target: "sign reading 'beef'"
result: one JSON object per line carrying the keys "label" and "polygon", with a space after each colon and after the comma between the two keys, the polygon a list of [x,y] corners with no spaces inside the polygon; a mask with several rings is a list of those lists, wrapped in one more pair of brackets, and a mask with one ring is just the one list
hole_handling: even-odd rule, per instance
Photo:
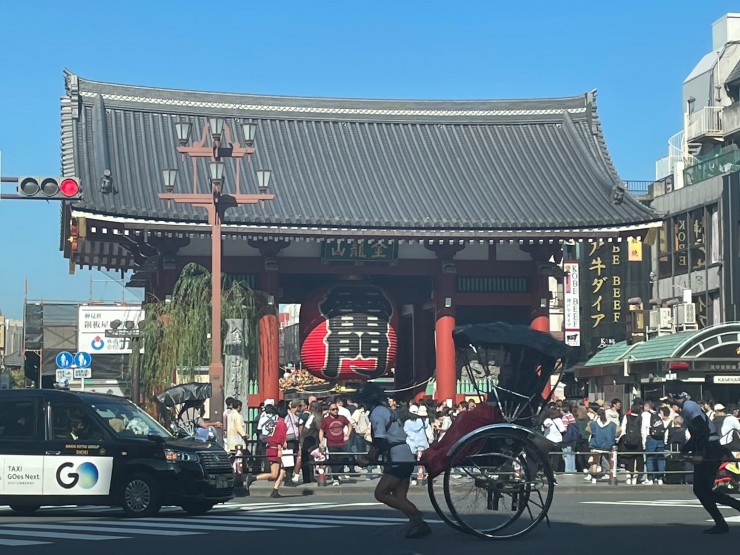
{"label": "sign reading 'beef'", "polygon": [[339,283],[319,291],[302,304],[299,323],[301,339],[301,359],[307,370],[316,376],[335,381],[379,378],[395,365],[397,342],[397,315],[392,302],[385,292],[373,285],[365,283]]}

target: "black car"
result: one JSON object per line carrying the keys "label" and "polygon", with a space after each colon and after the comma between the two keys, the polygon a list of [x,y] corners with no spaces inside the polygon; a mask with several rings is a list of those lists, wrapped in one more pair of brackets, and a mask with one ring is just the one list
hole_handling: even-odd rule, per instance
{"label": "black car", "polygon": [[31,514],[43,505],[120,505],[128,516],[152,516],[164,505],[178,505],[191,514],[204,514],[215,505],[232,499],[234,494],[234,476],[229,454],[218,445],[187,438],[177,439],[148,414],[126,399],[109,395],[41,389],[0,390],[0,504],[6,504],[20,514]]}

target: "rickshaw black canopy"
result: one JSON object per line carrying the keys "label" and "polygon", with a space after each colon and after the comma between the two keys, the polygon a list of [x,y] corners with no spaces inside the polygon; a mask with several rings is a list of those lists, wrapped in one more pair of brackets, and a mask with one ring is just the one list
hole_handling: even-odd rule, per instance
{"label": "rickshaw black canopy", "polygon": [[515,325],[502,322],[466,325],[456,328],[453,334],[453,338],[457,349],[463,349],[471,346],[491,348],[497,346],[519,346],[534,350],[545,356],[554,360],[565,358],[568,351],[568,347],[548,334],[530,328],[522,325]]}
{"label": "rickshaw black canopy", "polygon": [[168,408],[172,408],[188,401],[203,401],[211,397],[212,393],[212,388],[211,383],[188,383],[178,385],[170,388],[160,393],[155,396],[156,401]]}

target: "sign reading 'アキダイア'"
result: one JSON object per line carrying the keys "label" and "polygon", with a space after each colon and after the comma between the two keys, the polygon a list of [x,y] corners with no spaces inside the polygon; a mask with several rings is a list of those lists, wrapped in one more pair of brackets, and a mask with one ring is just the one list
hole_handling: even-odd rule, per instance
{"label": "sign reading '\u30a2\u30ad\u30c0\u30a4\u30a2'", "polygon": [[132,350],[132,337],[128,335],[120,337],[109,337],[105,331],[116,328],[125,331],[127,321],[132,329],[138,330],[138,323],[145,319],[145,311],[140,306],[105,306],[83,305],[79,307],[78,336],[78,350],[92,355],[99,354],[130,354]]}

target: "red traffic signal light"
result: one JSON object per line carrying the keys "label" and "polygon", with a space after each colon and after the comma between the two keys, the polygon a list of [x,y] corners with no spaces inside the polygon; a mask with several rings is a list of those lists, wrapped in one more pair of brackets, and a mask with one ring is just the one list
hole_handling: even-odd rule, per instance
{"label": "red traffic signal light", "polygon": [[17,187],[17,191],[20,196],[24,198],[33,198],[51,200],[79,200],[83,197],[78,177],[43,177],[27,176],[18,179]]}

